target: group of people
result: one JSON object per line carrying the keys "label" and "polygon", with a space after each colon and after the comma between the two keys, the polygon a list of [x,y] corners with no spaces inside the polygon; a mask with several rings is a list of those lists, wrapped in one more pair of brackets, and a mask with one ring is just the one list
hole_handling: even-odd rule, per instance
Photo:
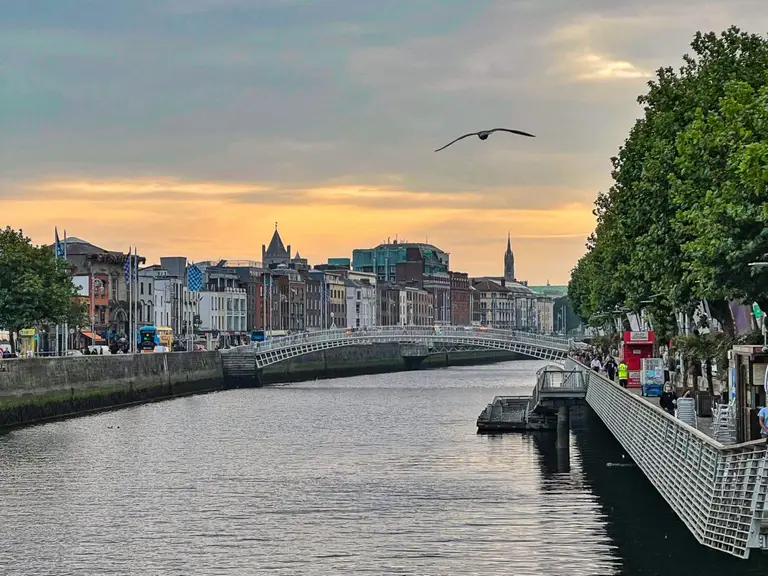
{"label": "group of people", "polygon": [[615,381],[617,375],[620,386],[627,388],[629,372],[627,364],[622,359],[617,363],[613,356],[609,353],[596,350],[581,350],[574,354],[575,358],[583,364],[589,366],[594,372],[604,372],[611,381]]}

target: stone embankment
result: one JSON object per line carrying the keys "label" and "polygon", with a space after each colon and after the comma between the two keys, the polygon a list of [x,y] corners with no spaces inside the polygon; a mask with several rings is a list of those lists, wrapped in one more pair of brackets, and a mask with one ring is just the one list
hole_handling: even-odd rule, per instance
{"label": "stone embankment", "polygon": [[43,421],[49,419],[189,394],[223,389],[223,375],[221,357],[218,352],[89,356],[0,360],[0,428]]}
{"label": "stone embankment", "polygon": [[[198,393],[222,390],[231,386],[224,377],[220,352],[89,356],[0,360],[0,429],[93,412],[101,410]],[[397,344],[382,344],[373,346],[354,346],[332,349],[302,356],[268,367],[261,375],[260,384],[282,383],[405,370],[409,367]],[[490,351],[486,352],[464,352],[431,356],[421,361],[420,368],[435,368],[453,365],[467,365],[497,362],[518,359],[519,355],[507,352]]]}

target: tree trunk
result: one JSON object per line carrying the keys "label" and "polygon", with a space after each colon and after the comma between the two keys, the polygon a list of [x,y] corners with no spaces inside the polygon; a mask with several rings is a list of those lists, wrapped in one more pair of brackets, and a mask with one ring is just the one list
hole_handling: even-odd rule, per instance
{"label": "tree trunk", "polygon": [[684,354],[681,359],[682,375],[682,388],[684,389],[688,387],[688,368],[689,364],[688,359]]}
{"label": "tree trunk", "polygon": [[712,370],[712,362],[711,358],[707,358],[705,364],[706,372],[706,376],[708,391],[710,395],[714,395],[713,379]]}
{"label": "tree trunk", "polygon": [[694,392],[694,395],[698,393],[699,389],[699,379],[702,375],[701,366],[701,360],[698,358],[693,358],[692,361],[691,371],[692,377],[692,388]]}

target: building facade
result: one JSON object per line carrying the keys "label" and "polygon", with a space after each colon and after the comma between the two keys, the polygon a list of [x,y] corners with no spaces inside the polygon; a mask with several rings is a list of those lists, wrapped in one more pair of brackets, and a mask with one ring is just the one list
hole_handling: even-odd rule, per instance
{"label": "building facade", "polygon": [[306,287],[305,291],[306,323],[306,330],[311,331],[320,330],[324,328],[323,315],[324,304],[322,298],[322,289],[325,283],[323,271],[307,271],[304,275],[305,283]]}
{"label": "building facade", "polygon": [[450,272],[450,291],[451,313],[451,324],[458,326],[466,326],[471,325],[472,318],[471,309],[471,304],[470,281],[467,273],[457,272]]}
{"label": "building facade", "polygon": [[536,300],[537,312],[537,330],[539,333],[550,334],[555,332],[554,301],[550,298],[542,296],[537,296]]}
{"label": "building facade", "polygon": [[366,282],[347,278],[344,280],[346,295],[346,326],[349,328],[368,328],[376,325],[376,312],[377,308],[376,297],[376,286]]}
{"label": "building facade", "polygon": [[401,324],[400,315],[400,302],[399,287],[394,284],[386,282],[377,282],[377,298],[378,324],[382,326],[395,326]]}
{"label": "building facade", "polygon": [[199,331],[212,333],[227,336],[244,336],[246,332],[247,312],[247,299],[245,290],[241,288],[226,288],[220,291],[203,291],[199,293],[199,314],[200,320]]}
{"label": "building facade", "polygon": [[326,297],[328,302],[326,307],[327,311],[326,325],[330,328],[339,328],[347,326],[345,275],[339,272],[325,271],[324,275],[325,283]]}
{"label": "building facade", "polygon": [[[97,335],[107,341],[113,341],[130,333],[129,312],[129,288],[124,273],[124,265],[128,257],[127,253],[107,250],[75,237],[66,238],[67,253],[67,262],[73,276],[88,277],[81,282],[87,282],[88,290],[88,304],[90,320]],[[138,260],[140,266],[146,262],[145,258],[139,255]],[[90,330],[81,330],[85,333],[90,334]]]}
{"label": "building facade", "polygon": [[247,293],[236,270],[226,266],[226,260],[216,261],[208,261],[195,263],[203,275],[203,290],[197,294],[199,314],[196,330],[198,334],[208,334],[226,345],[241,343],[249,338],[247,327]]}
{"label": "building facade", "polygon": [[537,311],[535,294],[523,284],[516,282],[508,282],[503,278],[485,278],[476,278],[472,281],[478,303],[480,325],[507,330],[514,330],[537,331]]}

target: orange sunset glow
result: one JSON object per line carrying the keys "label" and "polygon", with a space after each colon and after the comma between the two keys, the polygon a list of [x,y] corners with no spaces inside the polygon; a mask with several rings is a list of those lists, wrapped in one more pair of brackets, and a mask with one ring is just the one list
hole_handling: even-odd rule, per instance
{"label": "orange sunset glow", "polygon": [[283,238],[313,263],[324,263],[328,257],[350,256],[352,249],[373,246],[389,237],[434,243],[450,253],[453,267],[474,275],[499,274],[508,230],[514,230],[513,241],[520,272],[533,282],[565,283],[570,266],[583,250],[584,239],[595,223],[589,204],[568,204],[547,209],[483,208],[484,198],[479,194],[413,192],[395,189],[344,186],[294,190],[291,203],[280,202],[280,193],[267,186],[242,182],[196,182],[167,179],[131,180],[57,180],[24,184],[23,192],[4,202],[3,211],[10,221],[23,223],[24,232],[39,242],[51,242],[53,227],[106,248],[125,251],[133,243],[150,262],[168,255],[185,255],[193,259],[240,258],[260,259],[261,243],[267,243],[277,220]]}

